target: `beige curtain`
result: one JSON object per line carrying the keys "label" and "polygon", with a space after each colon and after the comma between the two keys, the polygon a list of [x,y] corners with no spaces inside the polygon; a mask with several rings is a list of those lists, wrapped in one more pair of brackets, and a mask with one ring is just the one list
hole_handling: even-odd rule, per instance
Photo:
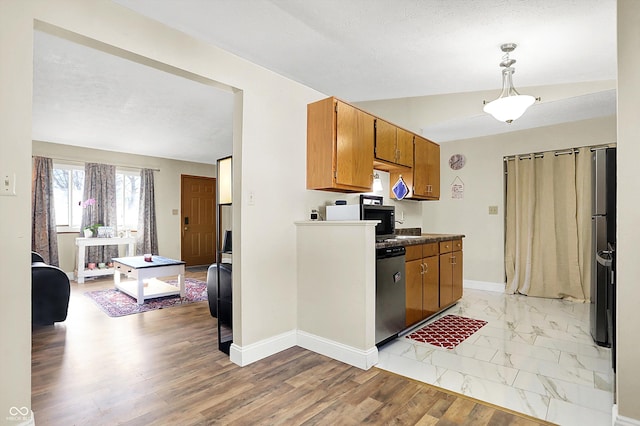
{"label": "beige curtain", "polygon": [[570,298],[585,301],[590,298],[591,224],[590,200],[591,194],[591,156],[589,148],[581,148],[578,154],[556,154],[550,151],[540,156],[519,156],[507,162],[506,237],[505,248],[505,267],[507,278],[507,292],[547,298]]}

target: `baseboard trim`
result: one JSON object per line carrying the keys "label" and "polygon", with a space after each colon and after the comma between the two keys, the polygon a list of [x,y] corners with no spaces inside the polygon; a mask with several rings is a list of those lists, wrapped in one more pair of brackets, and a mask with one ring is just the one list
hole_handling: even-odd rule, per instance
{"label": "baseboard trim", "polygon": [[297,345],[306,349],[359,368],[365,370],[367,370],[378,363],[378,349],[374,346],[367,350],[362,350],[299,330],[297,332]]}
{"label": "baseboard trim", "polygon": [[618,405],[614,403],[612,410],[612,425],[617,426],[640,426],[640,420],[638,420],[622,416],[618,412]]}
{"label": "baseboard trim", "polygon": [[463,285],[464,288],[474,289],[488,291],[504,293],[505,289],[505,284],[503,283],[486,282],[482,281],[468,280],[464,280]]}
{"label": "baseboard trim", "polygon": [[230,360],[234,363],[242,367],[297,345],[296,344],[296,330],[292,330],[249,345],[240,347],[233,342],[230,347]]}

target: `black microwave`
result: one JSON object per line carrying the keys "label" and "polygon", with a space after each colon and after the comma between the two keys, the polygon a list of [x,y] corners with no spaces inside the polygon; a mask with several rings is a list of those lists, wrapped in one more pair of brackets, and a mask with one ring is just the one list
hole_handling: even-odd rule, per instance
{"label": "black microwave", "polygon": [[395,207],[393,206],[372,205],[366,204],[361,204],[361,212],[360,216],[361,220],[377,220],[381,222],[376,225],[375,231],[376,239],[381,240],[393,237],[395,232]]}

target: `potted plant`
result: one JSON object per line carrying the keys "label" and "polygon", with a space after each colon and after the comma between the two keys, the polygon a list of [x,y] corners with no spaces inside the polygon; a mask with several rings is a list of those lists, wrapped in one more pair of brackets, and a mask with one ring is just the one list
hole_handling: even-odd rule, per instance
{"label": "potted plant", "polygon": [[87,238],[95,236],[97,231],[98,227],[102,226],[102,224],[91,224],[93,225],[86,226],[83,230],[85,238]]}

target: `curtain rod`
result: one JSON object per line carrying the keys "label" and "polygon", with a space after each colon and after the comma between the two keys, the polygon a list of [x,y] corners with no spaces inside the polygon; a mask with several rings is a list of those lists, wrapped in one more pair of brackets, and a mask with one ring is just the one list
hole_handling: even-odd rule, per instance
{"label": "curtain rod", "polygon": [[[36,155],[32,155],[32,158],[37,156],[42,157],[49,158],[55,161],[68,162],[66,163],[85,164],[90,161],[75,160],[62,158],[57,158],[48,156]],[[103,163],[104,164],[112,165],[116,167],[128,168],[135,169],[149,169],[155,171],[160,172],[160,168],[154,168],[137,166],[117,164]]]}
{"label": "curtain rod", "polygon": [[[555,151],[539,152],[530,153],[526,154],[521,154],[517,155],[521,159],[543,158],[545,153],[552,153],[556,156],[568,154],[578,154],[581,148],[589,148],[591,152],[597,150],[604,149],[617,146],[614,142],[609,144],[598,145],[592,146],[586,146]],[[503,161],[507,162],[508,161],[515,160],[516,156],[515,155],[503,156]]]}

